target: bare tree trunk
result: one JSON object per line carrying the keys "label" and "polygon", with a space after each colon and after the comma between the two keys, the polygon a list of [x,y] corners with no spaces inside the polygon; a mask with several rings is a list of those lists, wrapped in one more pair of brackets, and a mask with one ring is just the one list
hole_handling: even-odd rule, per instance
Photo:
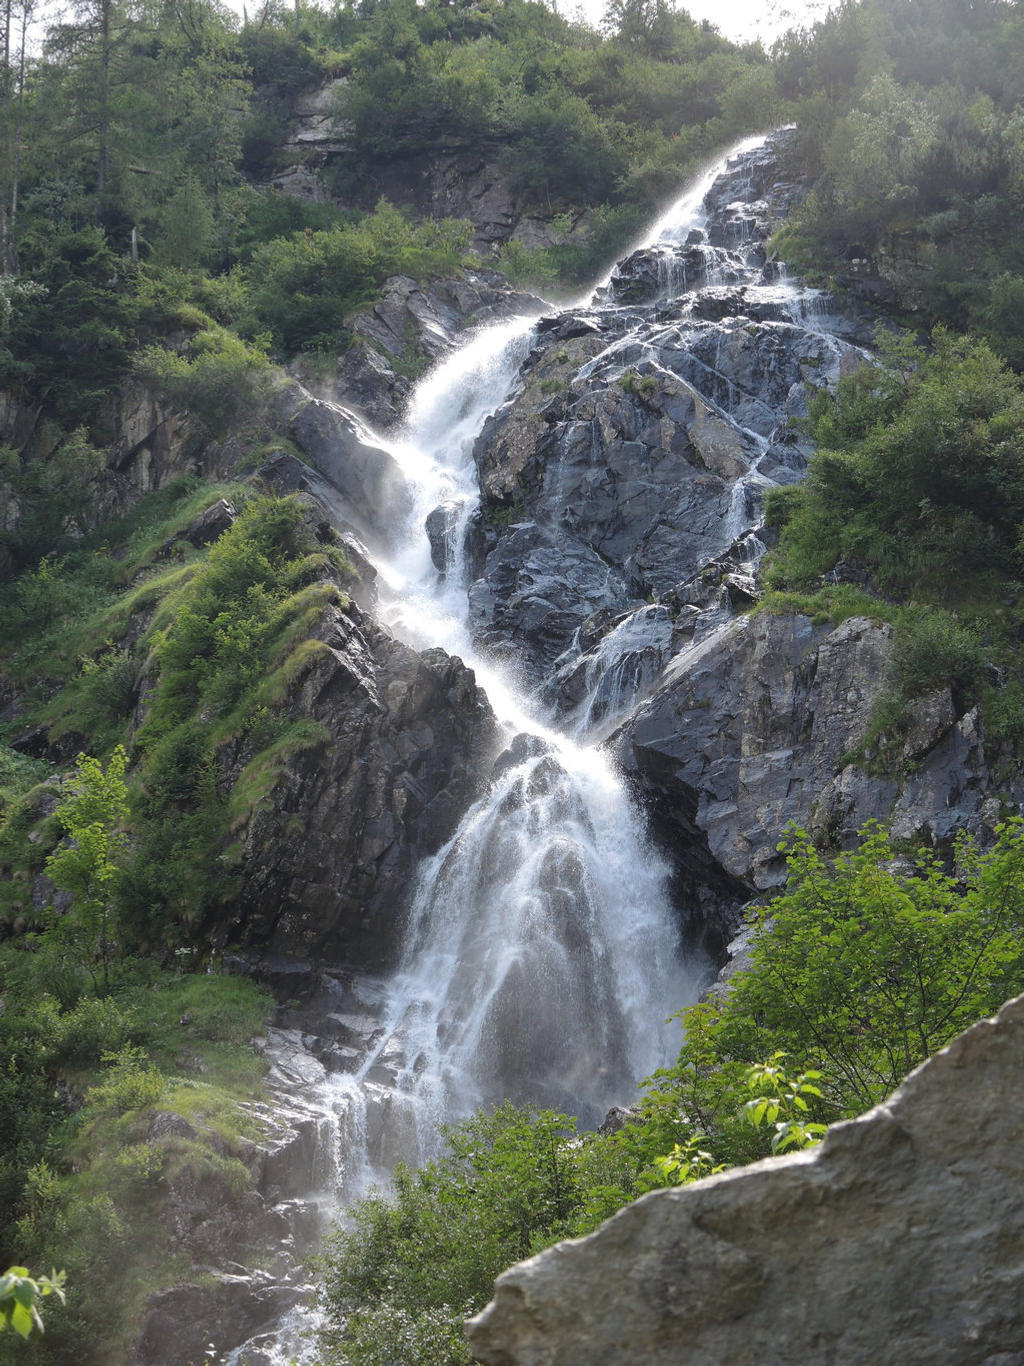
{"label": "bare tree trunk", "polygon": [[[11,62],[11,35],[13,0],[4,0],[3,22],[4,30],[3,89],[4,143],[4,191],[3,198],[6,202],[13,179],[12,79]],[[6,272],[10,255],[10,233],[12,228],[5,208],[0,229],[0,258]]]}
{"label": "bare tree trunk", "polygon": [[13,273],[16,269],[16,262],[13,238],[16,227],[19,200],[21,157],[23,141],[26,65],[27,32],[33,13],[35,0],[23,0],[19,58],[18,85],[14,132],[14,142],[11,177],[11,191],[9,224],[11,236],[8,269]]}
{"label": "bare tree trunk", "polygon": [[100,79],[99,102],[99,138],[97,184],[97,219],[101,219],[104,212],[108,175],[110,107],[111,8],[112,0],[101,0],[100,15]]}

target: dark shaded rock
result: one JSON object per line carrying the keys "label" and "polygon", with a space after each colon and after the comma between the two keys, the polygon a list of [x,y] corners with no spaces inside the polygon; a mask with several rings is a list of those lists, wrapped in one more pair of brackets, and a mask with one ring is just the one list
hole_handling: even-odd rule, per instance
{"label": "dark shaded rock", "polygon": [[237,516],[236,508],[225,499],[220,499],[202,512],[190,525],[183,534],[183,539],[198,547],[209,545],[227,531],[233,524]]}
{"label": "dark shaded rock", "polygon": [[[387,634],[354,605],[328,607],[312,636],[317,643],[287,705],[290,715],[322,727],[321,736],[282,762],[270,792],[251,817],[242,837],[242,883],[231,923],[222,933],[254,950],[338,962],[385,963],[394,955],[415,864],[449,838],[465,809],[481,791],[499,743],[497,723],[470,670],[438,649],[419,655]],[[222,751],[221,761],[227,779],[235,781],[251,757],[240,742]]]}
{"label": "dark shaded rock", "polygon": [[608,566],[601,556],[581,542],[531,522],[513,528],[487,558],[484,575],[470,590],[470,616],[482,645],[503,654],[513,647],[531,670],[541,676],[568,647],[579,622],[604,606],[614,606],[619,612],[633,602],[624,577]]}
{"label": "dark shaded rock", "polygon": [[456,547],[452,544],[459,525],[462,505],[456,502],[448,502],[431,511],[426,520],[426,531],[430,545],[432,562],[440,574],[446,573]]}
{"label": "dark shaded rock", "polygon": [[697,288],[706,283],[710,272],[721,268],[727,257],[703,243],[682,246],[664,245],[641,248],[616,265],[609,283],[609,295],[618,304],[639,304],[652,303],[670,294],[676,295],[684,290]]}
{"label": "dark shaded rock", "polygon": [[853,1122],[835,1125],[817,1149],[726,1172],[690,1186],[646,1195],[585,1239],[560,1244],[500,1276],[493,1303],[467,1326],[472,1355],[487,1366],[586,1366],[597,1360],[617,1366],[755,1366],[765,1363],[825,1362],[840,1366],[899,1361],[921,1366],[982,1366],[1020,1361],[1024,1316],[1019,1290],[1019,1256],[1024,1218],[1024,1147],[1018,1108],[1006,1101],[1024,1085],[1024,998],[1016,998],[993,1019],[974,1026],[909,1077],[891,1099]]}

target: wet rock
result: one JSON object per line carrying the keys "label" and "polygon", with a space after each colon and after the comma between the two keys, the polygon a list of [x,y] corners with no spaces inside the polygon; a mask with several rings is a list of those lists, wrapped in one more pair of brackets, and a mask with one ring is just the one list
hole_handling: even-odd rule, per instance
{"label": "wet rock", "polygon": [[349,517],[364,534],[381,542],[403,524],[411,506],[407,485],[397,462],[387,451],[373,444],[369,434],[352,413],[334,403],[314,398],[298,384],[292,383],[281,388],[274,397],[275,411],[291,437],[315,469],[327,479],[344,501]]}
{"label": "wet rock", "polygon": [[450,500],[437,508],[428,515],[425,528],[430,545],[432,563],[441,574],[446,573],[456,548],[453,543],[461,518],[462,504]]}
{"label": "wet rock", "polygon": [[[417,374],[452,350],[466,329],[519,315],[540,313],[546,306],[538,297],[516,289],[498,272],[479,268],[465,271],[452,279],[421,282],[402,276],[389,278],[379,301],[356,314],[350,323],[356,342],[338,358],[335,374],[326,382],[321,373],[306,380],[307,386],[356,411],[381,431],[398,426]],[[296,363],[297,372],[302,374],[301,362]]]}
{"label": "wet rock", "polygon": [[756,1366],[762,1363],[827,1361],[838,1366],[897,1360],[926,1365],[990,1366],[1018,1361],[1024,1326],[1015,1255],[1024,1214],[1024,1152],[1018,1108],[1005,1102],[1024,1083],[1024,998],[1016,998],[993,1019],[974,1026],[909,1077],[892,1099],[855,1121],[834,1126],[818,1148],[713,1176],[688,1187],[646,1195],[585,1239],[561,1244],[501,1275],[490,1306],[467,1326],[471,1351],[486,1366],[588,1366],[596,1359],[622,1366]]}
{"label": "wet rock", "polygon": [[[764,258],[764,234],[800,192],[790,181],[775,187],[784,136],[739,160],[712,189],[707,229],[694,228],[683,243],[663,241],[634,253],[617,269],[609,289],[619,308],[573,311],[540,319],[517,394],[486,423],[474,451],[490,526],[486,554],[474,558],[473,619],[477,637],[493,649],[514,654],[536,629],[536,597],[559,609],[544,622],[544,646],[527,649],[527,671],[535,680],[547,675],[553,643],[572,640],[572,619],[594,605],[599,574],[595,565],[583,592],[578,546],[589,547],[635,599],[662,598],[715,562],[760,524],[763,489],[801,477],[809,450],[789,421],[804,414],[813,389],[832,385],[864,360],[859,348],[818,327],[824,309],[833,307],[820,292],[793,287]],[[755,565],[764,546],[749,540],[747,561],[733,565],[713,607],[714,622],[756,601]],[[543,592],[520,595],[519,581],[538,578],[537,545],[542,536],[564,548],[573,568],[560,585],[556,564],[543,565]],[[599,606],[621,611],[628,605],[616,586]],[[531,618],[526,630],[514,620],[521,600]]]}
{"label": "wet rock", "polygon": [[722,257],[702,243],[680,247],[662,246],[643,248],[634,252],[615,267],[610,280],[609,293],[612,300],[620,304],[640,304],[656,302],[668,293],[697,288],[706,283],[710,273],[722,264]]}
{"label": "wet rock", "polygon": [[667,607],[654,604],[620,616],[611,627],[595,633],[592,623],[607,613],[608,608],[588,620],[574,638],[573,646],[555,664],[555,671],[540,691],[543,700],[571,718],[575,731],[590,733],[598,723],[619,721],[623,713],[636,707],[651,689],[673,651],[674,623]]}
{"label": "wet rock", "polygon": [[273,1322],[307,1296],[305,1287],[283,1284],[264,1274],[256,1271],[240,1276],[213,1273],[213,1285],[182,1285],[150,1295],[141,1334],[130,1355],[129,1366],[178,1366],[185,1362],[221,1359],[222,1355]]}
{"label": "wet rock", "polygon": [[622,611],[632,600],[624,577],[586,545],[532,522],[513,528],[487,559],[484,576],[470,589],[470,616],[482,645],[499,653],[517,652],[532,672],[541,677],[569,645],[579,622],[606,605]]}

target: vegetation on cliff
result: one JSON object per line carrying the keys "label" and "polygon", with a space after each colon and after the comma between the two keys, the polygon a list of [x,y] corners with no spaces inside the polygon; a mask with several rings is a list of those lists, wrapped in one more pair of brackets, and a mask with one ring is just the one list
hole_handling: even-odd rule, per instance
{"label": "vegetation on cliff", "polygon": [[[776,250],[922,332],[812,406],[808,429],[821,448],[807,483],[772,496],[769,513],[781,536],[770,570],[774,605],[877,612],[897,625],[894,674],[859,758],[896,765],[916,701],[941,687],[976,701],[1006,764],[1024,741],[1020,611],[1024,332],[1024,250],[1012,230],[1024,195],[1024,73],[1004,56],[1020,49],[1021,6],[997,0],[847,0],[827,19],[774,49],[739,48],[657,0],[615,0],[602,35],[528,0],[300,6],[239,24],[213,3],[126,6],[93,0],[50,28],[41,49],[17,49],[33,7],[17,0],[4,61],[0,169],[0,370],[7,444],[0,451],[0,684],[12,710],[0,734],[0,1178],[3,1263],[68,1269],[69,1295],[22,1359],[53,1362],[121,1360],[144,1294],[176,1274],[165,1200],[185,1179],[206,1182],[229,1207],[249,1189],[247,1099],[260,1075],[248,1043],[269,1007],[252,985],[210,973],[236,884],[238,840],[287,756],[322,737],[283,704],[320,647],[312,631],[326,605],[344,602],[351,566],[294,499],[269,498],[248,476],[264,446],[272,362],[304,350],[334,354],[351,343],[353,315],[396,273],[422,278],[455,271],[469,249],[471,226],[378,202],[378,176],[446,153],[493,160],[521,207],[550,222],[555,246],[506,246],[501,259],[520,279],[575,282],[593,275],[710,152],[736,136],[793,117],[800,127],[792,172],[811,181],[806,201],[776,240]],[[961,845],[956,876],[875,833],[832,867],[801,837],[791,851],[791,885],[758,925],[751,969],[735,978],[731,996],[690,1012],[681,1060],[650,1083],[635,1119],[614,1137],[575,1136],[571,1119],[504,1110],[451,1130],[447,1157],[398,1179],[396,1205],[374,1199],[330,1251],[327,1296],[336,1315],[360,1307],[327,1348],[368,1364],[381,1344],[409,1343],[405,1360],[461,1360],[453,1325],[506,1261],[592,1224],[667,1175],[656,1159],[679,1151],[698,1169],[764,1154],[768,1140],[745,1120],[745,1068],[778,1052],[827,1080],[811,1109],[822,1120],[858,1112],[964,1023],[1020,986],[1019,827],[1007,825],[987,854]],[[187,419],[194,465],[228,471],[225,483],[178,477],[142,498],[110,474],[119,395],[137,383]],[[335,80],[336,147],[324,171],[330,202],[302,203],[267,185],[297,154],[281,150],[297,96]],[[209,543],[189,529],[220,498],[232,509]],[[569,231],[585,209],[590,235]]]}
{"label": "vegetation on cliff", "polygon": [[818,446],[805,482],[769,493],[767,519],[780,530],[779,544],[768,564],[769,606],[829,611],[851,589],[841,578],[860,583],[854,610],[882,615],[896,624],[896,640],[888,691],[880,701],[866,746],[881,763],[895,762],[918,699],[947,687],[960,699],[979,702],[990,740],[1014,748],[1022,741],[1021,634],[1022,525],[1024,521],[1024,384],[984,341],[955,337],[940,327],[927,347],[906,339],[882,338],[881,361],[840,382],[836,396],[817,395],[807,425]]}

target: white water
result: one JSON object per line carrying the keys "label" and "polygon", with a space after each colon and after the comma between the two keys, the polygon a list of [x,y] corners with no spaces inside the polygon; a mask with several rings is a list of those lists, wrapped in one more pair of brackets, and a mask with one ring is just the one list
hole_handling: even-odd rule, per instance
{"label": "white water", "polygon": [[[402,963],[391,985],[386,1029],[356,1074],[332,1081],[350,1152],[347,1187],[352,1191],[400,1159],[416,1161],[430,1155],[439,1123],[507,1099],[562,1108],[596,1124],[612,1104],[632,1099],[636,1082],[669,1056],[667,1015],[694,998],[695,973],[680,962],[674,917],[665,892],[666,870],[650,849],[640,819],[606,755],[548,728],[510,675],[476,654],[470,636],[461,549],[465,525],[479,501],[471,448],[486,417],[506,400],[529,343],[533,320],[522,318],[480,331],[420,383],[405,431],[389,448],[406,473],[414,504],[402,550],[380,568],[388,598],[383,614],[396,632],[416,647],[441,646],[473,667],[509,740],[521,737],[488,792],[467,814],[452,840],[420,869]],[[442,577],[433,566],[423,525],[438,505],[449,508],[449,570]]]}
{"label": "white water", "polygon": [[[480,502],[472,448],[485,421],[515,390],[517,372],[530,347],[534,319],[525,317],[478,330],[419,383],[399,440],[372,439],[392,452],[405,474],[414,504],[399,549],[380,569],[384,616],[397,634],[418,649],[440,646],[475,669],[510,744],[488,792],[469,810],[452,839],[419,870],[401,965],[389,984],[375,1041],[352,1072],[329,1076],[310,1103],[326,1116],[324,1187],[335,1201],[352,1200],[400,1161],[418,1162],[432,1153],[438,1124],[506,1099],[566,1109],[595,1124],[612,1104],[631,1102],[636,1082],[669,1059],[678,1035],[664,1025],[668,1015],[694,999],[703,965],[683,962],[663,865],[609,760],[594,744],[636,696],[653,684],[672,648],[670,626],[661,608],[643,608],[605,636],[585,680],[586,696],[562,735],[543,723],[539,706],[521,692],[511,674],[476,654],[469,629],[463,548],[466,525]],[[713,166],[659,218],[637,247],[682,242],[705,225],[704,196],[732,158],[765,142],[748,138]],[[749,492],[765,481],[753,469],[736,482],[724,529],[738,537],[750,528]],[[433,565],[423,524],[439,506],[446,509],[448,571],[441,576]],[[580,374],[636,361],[629,336],[616,340]],[[281,1340],[272,1359],[284,1362],[295,1349]],[[665,269],[669,297],[686,288]],[[749,537],[752,564],[764,547]],[[775,288],[785,298],[798,291],[785,282]]]}
{"label": "white water", "polygon": [[[509,739],[524,735],[486,796],[474,805],[447,846],[421,867],[400,968],[393,979],[382,1037],[355,1074],[333,1079],[334,1107],[342,1116],[349,1192],[400,1159],[416,1161],[430,1152],[437,1123],[505,1099],[559,1106],[595,1123],[612,1103],[630,1101],[636,1081],[667,1059],[672,1039],[663,1022],[670,1013],[693,999],[702,965],[683,964],[663,864],[653,853],[640,818],[606,756],[590,743],[550,730],[509,674],[476,654],[469,630],[461,546],[479,495],[471,450],[484,422],[509,396],[530,343],[533,319],[521,318],[479,330],[419,383],[400,439],[384,443],[400,463],[414,499],[401,550],[379,567],[386,592],[384,614],[395,632],[419,649],[438,645],[473,667]],[[659,218],[641,244],[678,242],[705,225],[704,197],[729,160],[764,143],[748,138],[707,171]],[[446,512],[449,569],[441,576],[432,563],[423,524],[439,506]],[[594,724],[601,680],[595,675],[592,694],[572,729],[583,736]],[[630,663],[597,709],[618,714]],[[628,659],[630,629],[608,639],[609,661]]]}

